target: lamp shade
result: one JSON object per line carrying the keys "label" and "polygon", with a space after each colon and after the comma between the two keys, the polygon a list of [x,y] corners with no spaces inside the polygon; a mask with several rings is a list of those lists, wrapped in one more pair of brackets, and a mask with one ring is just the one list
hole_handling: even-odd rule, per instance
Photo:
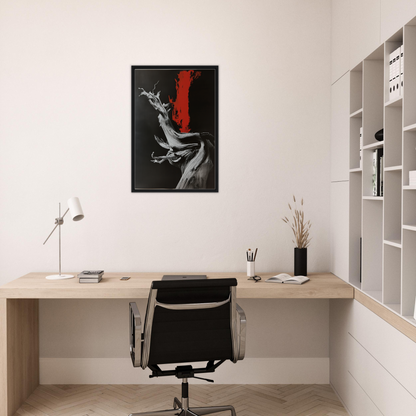
{"label": "lamp shade", "polygon": [[73,197],[69,199],[68,200],[68,204],[69,212],[73,220],[76,221],[82,220],[84,217],[83,211],[78,197]]}

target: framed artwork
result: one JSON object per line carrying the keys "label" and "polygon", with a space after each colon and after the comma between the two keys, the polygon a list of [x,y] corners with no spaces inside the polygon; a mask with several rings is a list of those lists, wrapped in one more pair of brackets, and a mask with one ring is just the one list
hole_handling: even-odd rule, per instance
{"label": "framed artwork", "polygon": [[218,192],[218,66],[132,66],[132,192]]}

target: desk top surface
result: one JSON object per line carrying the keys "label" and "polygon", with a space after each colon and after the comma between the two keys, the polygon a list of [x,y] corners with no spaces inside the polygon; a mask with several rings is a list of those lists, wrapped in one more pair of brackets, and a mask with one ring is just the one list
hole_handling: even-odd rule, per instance
{"label": "desk top surface", "polygon": [[[97,284],[80,284],[77,278],[57,281],[44,279],[49,273],[36,272],[25,275],[0,287],[0,298],[41,299],[58,299],[62,298],[73,299],[118,299],[122,298],[133,299],[148,298],[150,286],[153,280],[160,280],[164,274],[181,274],[179,273],[118,273],[105,272],[102,281]],[[316,299],[354,298],[354,288],[331,273],[312,273],[308,275],[310,281],[302,285],[271,283],[265,283],[266,279],[277,273],[261,273],[262,280],[256,283],[248,279],[245,273],[228,273],[189,273],[193,274],[207,274],[208,278],[225,278],[234,277],[238,280],[237,293],[237,298],[266,299],[287,298]],[[119,280],[123,276],[131,276],[131,280],[123,281]]]}

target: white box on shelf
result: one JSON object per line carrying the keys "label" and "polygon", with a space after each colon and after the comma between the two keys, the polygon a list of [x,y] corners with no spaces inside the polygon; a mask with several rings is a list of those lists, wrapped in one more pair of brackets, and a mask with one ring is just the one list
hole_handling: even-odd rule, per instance
{"label": "white box on shelf", "polygon": [[413,186],[416,185],[416,171],[409,171],[409,185]]}

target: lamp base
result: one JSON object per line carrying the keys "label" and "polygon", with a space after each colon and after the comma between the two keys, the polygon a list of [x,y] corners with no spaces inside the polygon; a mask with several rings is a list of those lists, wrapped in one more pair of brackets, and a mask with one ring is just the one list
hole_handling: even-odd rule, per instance
{"label": "lamp base", "polygon": [[56,275],[52,275],[46,276],[46,279],[51,280],[60,280],[74,278],[74,275],[62,274],[58,274]]}

